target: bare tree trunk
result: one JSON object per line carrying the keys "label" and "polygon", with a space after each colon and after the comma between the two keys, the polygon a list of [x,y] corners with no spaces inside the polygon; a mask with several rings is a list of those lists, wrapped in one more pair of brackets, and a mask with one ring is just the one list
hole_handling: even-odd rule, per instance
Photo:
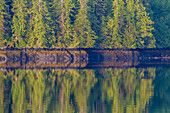
{"label": "bare tree trunk", "polygon": [[81,4],[82,8],[84,8],[85,0],[81,0]]}
{"label": "bare tree trunk", "polygon": [[[29,9],[31,9],[31,0],[29,0]],[[30,21],[32,17],[31,12],[30,11]]]}
{"label": "bare tree trunk", "polygon": [[63,4],[63,0],[61,0],[61,25],[60,25],[62,32],[63,35],[64,33],[64,13]]}
{"label": "bare tree trunk", "polygon": [[39,12],[40,12],[41,0],[39,0]]}

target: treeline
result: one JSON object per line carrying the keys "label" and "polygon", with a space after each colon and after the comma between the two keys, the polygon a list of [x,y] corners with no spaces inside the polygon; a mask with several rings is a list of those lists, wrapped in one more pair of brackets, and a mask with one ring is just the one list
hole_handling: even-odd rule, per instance
{"label": "treeline", "polygon": [[[123,47],[130,48],[145,48],[166,47],[170,47],[169,30],[168,18],[169,6],[168,7],[169,0],[158,0],[154,1],[146,0],[0,0],[0,43],[1,47],[17,47],[15,48],[46,47],[50,48],[53,47],[65,47],[72,48],[81,47],[85,48],[92,47],[119,48]],[[160,4],[168,6],[160,10],[164,11],[158,15],[157,11],[159,8]]]}

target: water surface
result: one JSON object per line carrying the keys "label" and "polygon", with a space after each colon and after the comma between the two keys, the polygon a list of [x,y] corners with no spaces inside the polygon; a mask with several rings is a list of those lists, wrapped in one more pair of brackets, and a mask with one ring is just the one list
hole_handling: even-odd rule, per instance
{"label": "water surface", "polygon": [[158,66],[160,67],[124,68],[110,68],[88,69],[52,69],[26,70],[22,69],[8,70],[0,70],[0,113],[141,113],[145,112],[150,113],[166,113],[170,112],[170,67],[166,67]]}

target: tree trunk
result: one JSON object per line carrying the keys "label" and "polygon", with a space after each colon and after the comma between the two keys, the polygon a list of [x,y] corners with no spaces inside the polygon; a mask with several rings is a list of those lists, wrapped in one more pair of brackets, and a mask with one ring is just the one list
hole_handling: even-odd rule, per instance
{"label": "tree trunk", "polygon": [[39,0],[39,12],[40,12],[41,0]]}
{"label": "tree trunk", "polygon": [[60,25],[62,32],[63,35],[64,33],[64,13],[63,4],[63,0],[61,0],[61,25]]}

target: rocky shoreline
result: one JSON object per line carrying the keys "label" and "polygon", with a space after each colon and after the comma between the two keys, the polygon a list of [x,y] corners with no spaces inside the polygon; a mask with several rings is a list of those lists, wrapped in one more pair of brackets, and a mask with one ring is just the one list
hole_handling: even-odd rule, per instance
{"label": "rocky shoreline", "polygon": [[108,67],[131,67],[144,66],[165,65],[169,65],[170,63],[170,49],[112,49],[90,48],[74,48],[68,49],[64,48],[50,49],[41,48],[17,49],[11,48],[13,49],[1,49],[0,52],[0,68],[22,68],[26,69],[33,68],[87,68]]}

